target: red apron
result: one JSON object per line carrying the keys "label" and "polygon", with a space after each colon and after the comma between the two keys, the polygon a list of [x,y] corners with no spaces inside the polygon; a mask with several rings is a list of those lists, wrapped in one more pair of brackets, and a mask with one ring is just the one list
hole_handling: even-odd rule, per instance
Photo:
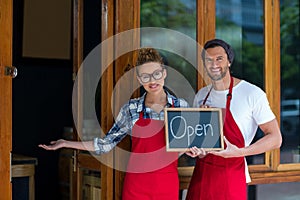
{"label": "red apron", "polygon": [[177,200],[179,197],[179,181],[177,169],[177,165],[178,153],[172,153],[166,152],[164,121],[143,118],[143,112],[141,112],[139,119],[135,124],[132,130],[132,150],[127,169],[124,182],[122,197],[123,200]]}
{"label": "red apron", "polygon": [[[186,200],[247,200],[245,169],[245,164],[244,157],[232,158],[225,158],[209,154],[201,159],[197,159],[195,167],[192,178],[190,183]],[[231,76],[231,81],[229,91],[227,95],[226,110],[223,131],[225,136],[229,142],[241,148],[245,146],[243,136],[232,115],[230,109],[230,104],[232,96],[233,80]],[[204,101],[206,101],[206,97]]]}

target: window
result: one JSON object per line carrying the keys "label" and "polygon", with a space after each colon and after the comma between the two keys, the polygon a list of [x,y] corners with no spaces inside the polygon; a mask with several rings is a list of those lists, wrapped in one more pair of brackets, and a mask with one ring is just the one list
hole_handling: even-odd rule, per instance
{"label": "window", "polygon": [[300,110],[299,105],[300,100],[299,87],[299,83],[298,85],[300,74],[300,55],[299,46],[300,42],[299,33],[299,1],[282,0],[280,10],[281,24],[280,28],[281,44],[281,128],[283,136],[283,144],[281,150],[281,163],[299,163],[300,147],[300,137],[299,133],[300,129],[300,123],[299,125],[300,118],[299,114]]}

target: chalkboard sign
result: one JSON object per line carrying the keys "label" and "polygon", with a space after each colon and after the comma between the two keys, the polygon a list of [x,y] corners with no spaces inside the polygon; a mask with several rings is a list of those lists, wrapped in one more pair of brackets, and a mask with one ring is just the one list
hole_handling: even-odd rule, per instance
{"label": "chalkboard sign", "polygon": [[187,148],[195,146],[199,148],[203,148],[207,150],[220,150],[224,149],[223,138],[223,131],[222,112],[220,108],[165,108],[165,121],[166,143],[166,147],[167,151],[172,151],[176,152],[182,151],[186,151]]}

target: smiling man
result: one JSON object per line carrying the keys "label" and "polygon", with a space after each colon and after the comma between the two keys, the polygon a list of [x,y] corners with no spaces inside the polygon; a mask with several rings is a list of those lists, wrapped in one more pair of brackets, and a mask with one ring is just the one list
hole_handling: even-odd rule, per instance
{"label": "smiling man", "polygon": [[[196,95],[194,102],[194,107],[215,107],[222,108],[224,116],[224,124],[223,129],[225,145],[225,149],[220,151],[208,152],[195,147],[191,148],[186,154],[192,157],[197,157],[197,160],[193,175],[188,189],[187,200],[247,200],[246,182],[250,182],[250,178],[245,157],[251,155],[260,154],[280,147],[282,140],[281,133],[275,116],[271,109],[265,92],[258,87],[244,80],[231,76],[230,69],[234,59],[234,53],[232,47],[224,41],[219,39],[214,39],[205,43],[202,53],[202,59],[206,73],[210,78],[213,83],[201,89]],[[252,144],[251,143],[259,126],[265,136]]]}

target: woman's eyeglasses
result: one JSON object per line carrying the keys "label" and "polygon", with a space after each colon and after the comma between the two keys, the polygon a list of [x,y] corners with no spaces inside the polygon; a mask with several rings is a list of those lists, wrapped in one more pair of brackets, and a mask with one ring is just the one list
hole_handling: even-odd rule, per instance
{"label": "woman's eyeglasses", "polygon": [[141,73],[143,74],[138,75],[142,83],[147,83],[151,81],[151,77],[153,77],[154,80],[160,80],[163,76],[163,74],[164,68],[163,68],[159,70],[155,70],[152,74],[145,73]]}

